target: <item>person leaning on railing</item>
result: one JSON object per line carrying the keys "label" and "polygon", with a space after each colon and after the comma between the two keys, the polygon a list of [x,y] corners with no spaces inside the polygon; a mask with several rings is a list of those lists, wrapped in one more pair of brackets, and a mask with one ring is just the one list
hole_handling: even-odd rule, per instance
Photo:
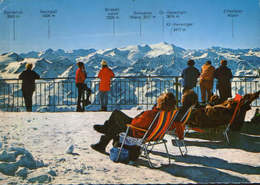
{"label": "person leaning on railing", "polygon": [[98,78],[100,78],[100,82],[99,86],[100,96],[101,107],[101,111],[107,111],[108,97],[108,92],[110,91],[111,79],[115,76],[113,72],[108,66],[106,61],[104,60],[102,60],[101,63],[101,67],[102,67],[100,71],[99,70]]}
{"label": "person leaning on railing", "polygon": [[[160,110],[169,111],[174,110],[176,107],[176,99],[173,93],[167,92],[169,93],[164,93],[159,96],[157,100],[157,104],[150,110],[144,111],[138,115],[134,118],[131,118],[124,113],[118,110],[114,110],[111,115],[109,119],[102,125],[94,125],[94,129],[98,132],[103,134],[101,137],[99,142],[91,145],[92,149],[102,153],[106,153],[105,152],[106,147],[112,139],[114,144],[118,141],[119,133],[124,132],[125,132],[127,128],[127,124],[131,124],[133,126],[145,129],[148,129],[152,121]],[[143,136],[144,132],[138,131],[140,130],[131,129],[130,131],[130,135],[134,137],[140,138]]]}
{"label": "person leaning on railing", "polygon": [[41,77],[36,72],[32,70],[33,65],[31,63],[27,63],[25,67],[26,67],[26,71],[25,69],[19,76],[19,80],[20,78],[22,81],[22,91],[25,102],[27,112],[32,112],[32,97],[33,93],[35,90],[35,79],[39,79]]}
{"label": "person leaning on railing", "polygon": [[194,63],[195,64],[194,60],[188,60],[187,65],[189,66],[183,70],[181,75],[183,79],[183,93],[187,90],[192,89],[196,86],[197,80],[198,76],[199,78],[200,73],[198,69],[194,67]]}
{"label": "person leaning on railing", "polygon": [[[213,84],[214,76],[215,67],[211,65],[211,61],[206,61],[204,65],[203,65],[201,69],[200,82],[200,86],[202,102],[204,104],[209,101],[209,100],[212,95]],[[206,95],[207,93],[207,97],[206,99]]]}
{"label": "person leaning on railing", "polygon": [[227,67],[227,61],[225,60],[221,60],[220,63],[221,64],[219,68],[216,69],[214,73],[214,77],[218,80],[217,83],[216,87],[219,91],[220,97],[220,101],[221,103],[228,99],[230,97],[232,97],[231,90],[231,84],[230,80],[231,80],[233,76],[231,71],[230,68]]}
{"label": "person leaning on railing", "polygon": [[76,87],[78,88],[78,92],[77,107],[76,111],[79,112],[84,112],[84,106],[81,106],[81,102],[82,102],[81,100],[83,99],[84,87],[84,82],[86,78],[87,75],[86,72],[84,65],[82,62],[78,62],[77,64],[78,68],[76,71],[75,82],[76,80]]}

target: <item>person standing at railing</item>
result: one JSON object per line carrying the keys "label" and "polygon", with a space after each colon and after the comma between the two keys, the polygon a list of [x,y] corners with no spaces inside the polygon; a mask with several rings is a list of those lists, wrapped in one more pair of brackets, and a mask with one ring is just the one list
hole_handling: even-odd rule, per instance
{"label": "person standing at railing", "polygon": [[181,75],[184,81],[183,85],[184,89],[183,88],[183,93],[187,90],[192,89],[196,86],[197,82],[197,78],[199,77],[200,73],[198,69],[194,67],[195,62],[193,61],[195,60],[188,60],[187,65],[189,66],[182,71],[182,75]]}
{"label": "person standing at railing", "polygon": [[101,63],[101,67],[102,67],[100,71],[99,72],[98,77],[100,80],[99,89],[100,93],[101,111],[107,111],[108,97],[108,92],[110,91],[111,87],[111,79],[115,76],[112,70],[107,66],[107,62],[104,60],[102,60]]}
{"label": "person standing at railing", "polygon": [[75,82],[76,80],[76,87],[78,88],[78,92],[77,107],[76,111],[79,112],[84,112],[84,106],[81,106],[82,98],[83,100],[84,88],[84,82],[86,78],[87,75],[86,72],[84,65],[82,62],[78,62],[77,64],[78,68],[76,71]]}
{"label": "person standing at railing", "polygon": [[31,63],[27,63],[25,67],[26,67],[26,70],[25,70],[19,75],[19,79],[23,80],[22,81],[22,90],[23,96],[25,103],[27,112],[32,112],[32,97],[33,93],[35,90],[35,79],[39,79],[41,77],[36,72],[32,70],[33,65]]}
{"label": "person standing at railing", "polygon": [[[202,66],[201,70],[200,81],[200,86],[202,102],[204,104],[207,102],[205,101],[209,101],[209,100],[212,95],[213,84],[214,76],[215,67],[211,65],[211,61],[206,61],[206,63]],[[207,95],[207,100],[206,97],[206,93]]]}
{"label": "person standing at railing", "polygon": [[220,64],[221,64],[219,68],[218,67],[214,73],[214,77],[218,80],[217,83],[216,87],[219,91],[220,97],[220,101],[221,103],[228,99],[230,97],[232,97],[231,90],[231,84],[230,80],[231,80],[233,76],[231,71],[230,68],[227,67],[227,61],[225,60],[221,60]]}

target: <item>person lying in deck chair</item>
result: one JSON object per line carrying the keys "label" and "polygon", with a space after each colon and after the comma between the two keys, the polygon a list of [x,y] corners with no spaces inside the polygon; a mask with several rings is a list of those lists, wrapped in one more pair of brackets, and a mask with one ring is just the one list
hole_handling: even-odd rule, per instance
{"label": "person lying in deck chair", "polygon": [[[232,124],[230,128],[231,130],[236,131],[240,131],[243,125],[245,118],[246,112],[251,109],[251,108],[250,104],[260,96],[260,91],[258,91],[259,92],[245,94],[244,96],[238,95],[237,96],[231,99],[227,100],[220,104],[214,105],[208,105],[204,107],[201,107],[195,110],[191,118],[188,122],[187,124],[191,126],[197,127],[202,129],[207,128],[215,128],[222,125]],[[239,109],[235,112],[236,108],[239,103]],[[234,119],[231,118],[234,117]]]}
{"label": "person lying in deck chair", "polygon": [[[134,126],[145,129],[148,129],[149,126],[152,121],[156,115],[160,110],[169,111],[174,110],[176,107],[176,99],[173,93],[167,92],[169,93],[164,93],[159,96],[157,100],[157,104],[150,110],[144,111],[138,115],[134,118],[131,118],[124,113],[118,110],[114,110],[111,115],[109,119],[102,125],[94,125],[94,129],[98,132],[103,134],[101,137],[99,142],[91,145],[91,148],[97,151],[102,153],[106,153],[105,148],[113,138],[113,144],[117,144],[119,137],[119,133],[124,132],[126,131],[127,127],[126,125],[130,123]],[[130,131],[130,135],[134,137],[140,138],[142,137],[144,133],[140,131],[134,129]],[[135,160],[133,158],[137,158],[138,156],[138,152],[135,156],[134,154],[131,160]],[[131,157],[131,152],[130,154],[130,159]]]}

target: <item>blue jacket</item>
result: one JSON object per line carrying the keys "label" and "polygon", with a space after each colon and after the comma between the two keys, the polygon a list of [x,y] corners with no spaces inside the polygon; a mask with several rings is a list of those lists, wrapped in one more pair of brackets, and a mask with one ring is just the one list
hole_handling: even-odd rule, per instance
{"label": "blue jacket", "polygon": [[197,82],[197,79],[200,75],[200,73],[198,69],[193,66],[189,66],[183,70],[182,75],[181,75],[184,80],[183,86],[187,88],[190,88],[191,89],[195,87]]}

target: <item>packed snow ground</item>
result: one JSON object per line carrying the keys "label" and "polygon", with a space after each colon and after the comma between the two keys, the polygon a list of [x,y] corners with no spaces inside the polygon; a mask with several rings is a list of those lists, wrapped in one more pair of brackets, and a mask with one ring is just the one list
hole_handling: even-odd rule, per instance
{"label": "packed snow ground", "polygon": [[[140,158],[134,163],[129,164],[115,163],[110,160],[108,156],[97,152],[91,149],[90,144],[96,143],[100,139],[100,134],[93,130],[93,124],[101,124],[110,117],[111,112],[90,112],[78,113],[74,112],[58,113],[29,113],[25,112],[15,113],[0,112],[0,158],[4,156],[4,151],[11,156],[10,148],[15,147],[21,150],[26,150],[24,157],[29,156],[28,151],[33,157],[34,161],[41,161],[41,165],[30,169],[21,165],[21,162],[5,162],[0,160],[0,171],[3,165],[17,164],[18,168],[14,176],[0,173],[0,184],[15,183],[19,184],[36,182],[41,183],[64,184],[72,184],[87,183],[102,184],[121,183],[126,184],[140,183],[144,184],[149,183],[168,183],[172,184],[187,183],[229,182],[252,183],[260,182],[260,130],[250,134],[236,134],[234,138],[238,140],[229,146],[222,140],[206,140],[201,133],[201,137],[185,137],[189,152],[187,157],[181,157],[177,147],[172,146],[171,141],[172,137],[167,134],[168,146],[171,157],[171,164],[162,166],[156,169],[150,169],[148,164],[144,158]],[[159,165],[162,163],[166,165],[168,161],[163,146],[157,146],[158,152],[152,154],[153,162]],[[129,110],[124,112],[133,117],[141,112],[137,110]],[[247,112],[246,120],[250,120],[254,113],[254,109]],[[75,148],[71,154],[66,153],[67,150],[72,144]],[[29,176],[18,176],[17,172],[21,170]],[[107,148],[107,152],[112,147],[111,144]]]}

